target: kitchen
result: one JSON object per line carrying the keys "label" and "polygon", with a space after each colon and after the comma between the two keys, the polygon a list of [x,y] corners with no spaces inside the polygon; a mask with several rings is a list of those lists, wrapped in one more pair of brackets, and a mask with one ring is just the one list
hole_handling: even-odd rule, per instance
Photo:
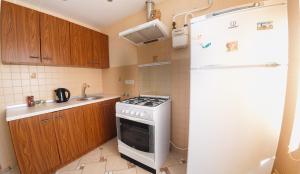
{"label": "kitchen", "polygon": [[[72,67],[64,65],[74,62],[53,62],[57,65],[43,66],[25,65],[21,63],[14,65],[1,64],[1,88],[0,93],[1,99],[0,164],[4,172],[10,167],[15,168],[17,163],[13,146],[11,140],[11,136],[6,117],[6,106],[24,104],[26,96],[34,96],[35,100],[54,100],[53,90],[62,87],[71,91],[71,96],[82,96],[82,86],[85,82],[89,86],[86,90],[87,95],[98,94],[104,94],[108,96],[124,99],[139,96],[140,94],[157,95],[161,92],[165,96],[170,96],[171,100],[172,110],[170,134],[172,142],[172,151],[171,155],[175,156],[171,165],[161,168],[164,173],[185,172],[186,164],[189,133],[190,97],[190,60],[191,54],[189,48],[173,49],[171,33],[168,39],[139,46],[135,46],[119,36],[121,32],[146,22],[146,16],[145,2],[133,1],[132,4],[122,3],[115,0],[111,2],[103,2],[99,5],[94,2],[84,4],[76,1],[60,1],[55,3],[35,1],[12,0],[11,2],[36,10],[45,14],[50,14],[66,21],[77,23],[73,27],[84,26],[100,34],[104,39],[107,34],[109,41],[109,48],[109,66],[105,53],[100,55],[106,58],[99,64],[98,59],[92,60],[92,65],[96,64],[100,67]],[[297,95],[297,82],[299,62],[298,42],[299,36],[298,32],[299,2],[295,0],[288,0],[289,37],[289,70],[287,92],[283,124],[275,162],[273,169],[279,173],[295,173],[299,172],[298,162],[293,160],[287,152],[293,125],[293,118],[296,113]],[[172,18],[177,14],[197,8],[207,7],[208,1],[192,0],[187,1],[161,0],[155,2],[155,9],[159,9],[161,13],[161,20],[171,31],[172,25]],[[195,17],[253,2],[248,0],[232,0],[224,2],[220,0],[215,0],[212,6],[205,10],[194,13]],[[175,20],[179,29],[184,24],[184,16],[180,16]],[[72,167],[74,173],[81,172],[90,165]],[[113,16],[110,11],[99,14],[101,4],[103,9],[118,9]],[[74,55],[80,53],[75,51],[79,49],[76,41],[70,43],[70,49],[75,50]],[[152,89],[152,85],[145,85],[148,81],[155,82],[157,88],[151,92],[148,88]],[[146,65],[166,62],[166,65],[142,68]],[[51,49],[41,49],[42,53],[51,54]],[[140,168],[136,166],[133,170],[140,173]],[[80,54],[90,54],[94,51],[88,51]],[[113,173],[122,172],[118,170],[112,170]],[[84,46],[84,50],[93,49]],[[98,49],[107,50],[105,46]],[[52,61],[46,59],[46,64]],[[77,167],[84,169],[76,171]],[[92,9],[95,14],[89,13]],[[118,157],[112,159],[118,161]],[[81,13],[76,12],[82,9]],[[105,65],[100,65],[103,61]],[[297,157],[297,152],[293,155]],[[80,61],[75,64],[83,63]],[[176,149],[174,145],[180,149]]]}

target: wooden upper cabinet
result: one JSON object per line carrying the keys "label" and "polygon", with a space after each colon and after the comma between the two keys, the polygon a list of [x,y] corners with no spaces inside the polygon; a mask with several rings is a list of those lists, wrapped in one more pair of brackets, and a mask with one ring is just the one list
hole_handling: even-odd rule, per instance
{"label": "wooden upper cabinet", "polygon": [[42,13],[5,1],[2,1],[1,10],[1,36],[2,42],[1,46],[2,62],[5,64],[16,64],[39,65],[66,66],[84,67],[103,68],[109,68],[109,57],[108,36],[76,24]]}
{"label": "wooden upper cabinet", "polygon": [[41,53],[42,63],[45,65],[71,65],[70,54],[70,39],[69,22],[46,14],[41,14],[40,17],[41,42]]}
{"label": "wooden upper cabinet", "polygon": [[93,67],[100,68],[109,68],[109,62],[108,45],[108,36],[98,32],[94,31],[93,32]]}
{"label": "wooden upper cabinet", "polygon": [[101,57],[100,62],[102,70],[103,69],[109,68],[109,37],[106,35],[100,33],[101,37]]}
{"label": "wooden upper cabinet", "polygon": [[71,53],[71,61],[72,65],[84,67],[88,67],[89,65],[92,61],[91,60],[93,56],[92,37],[92,30],[86,28],[78,25],[76,24],[70,23],[70,27]]}
{"label": "wooden upper cabinet", "polygon": [[1,33],[2,37],[2,62],[8,64],[41,64],[40,53],[40,39],[39,16],[39,12],[23,7],[4,1],[2,1],[1,9],[2,17],[1,23],[2,29]]}

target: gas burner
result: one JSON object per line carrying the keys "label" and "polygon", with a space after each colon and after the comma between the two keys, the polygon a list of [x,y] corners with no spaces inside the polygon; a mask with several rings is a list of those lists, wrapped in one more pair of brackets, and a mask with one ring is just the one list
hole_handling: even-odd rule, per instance
{"label": "gas burner", "polygon": [[131,98],[123,101],[121,102],[123,103],[137,105],[143,106],[154,107],[155,107],[163,103],[169,99],[165,98],[153,97],[140,96],[138,97]]}

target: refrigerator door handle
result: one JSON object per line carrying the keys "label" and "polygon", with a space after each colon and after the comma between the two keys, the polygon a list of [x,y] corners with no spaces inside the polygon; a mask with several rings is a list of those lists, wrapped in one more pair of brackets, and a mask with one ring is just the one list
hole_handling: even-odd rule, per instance
{"label": "refrigerator door handle", "polygon": [[262,67],[266,67],[273,68],[281,66],[283,64],[280,64],[276,62],[269,62],[271,63],[259,64],[247,64],[231,65],[226,65],[218,64],[208,65],[202,66],[198,68],[192,68],[192,70],[195,69],[222,69],[239,68],[249,68]]}

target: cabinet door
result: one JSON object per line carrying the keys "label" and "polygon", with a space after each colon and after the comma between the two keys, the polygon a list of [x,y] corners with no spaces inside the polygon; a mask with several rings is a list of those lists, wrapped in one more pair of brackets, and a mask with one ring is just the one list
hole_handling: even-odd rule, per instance
{"label": "cabinet door", "polygon": [[71,23],[70,24],[70,30],[71,50],[71,61],[72,65],[84,67],[84,66],[88,66],[88,61],[89,63],[93,56],[92,39],[92,31],[88,29],[78,25]]}
{"label": "cabinet door", "polygon": [[16,156],[21,173],[27,174],[38,174],[47,172],[47,167],[43,158],[42,151],[39,144],[40,139],[41,135],[39,128],[39,121],[37,117],[22,119],[14,121],[9,122],[9,125],[13,144]]}
{"label": "cabinet door", "polygon": [[86,135],[88,146],[90,150],[100,145],[102,141],[101,135],[100,124],[100,114],[102,114],[98,111],[100,111],[97,106],[99,105],[97,104],[92,104],[82,107],[84,111],[85,119]]}
{"label": "cabinet door", "polygon": [[2,26],[2,62],[9,64],[41,64],[40,53],[40,39],[39,16],[39,12],[23,7],[4,1],[2,1],[1,9],[2,23],[1,28]]}
{"label": "cabinet door", "polygon": [[41,39],[41,45],[42,63],[45,65],[70,65],[70,43],[69,22],[63,20],[46,14],[41,14],[40,17]]}
{"label": "cabinet door", "polygon": [[103,128],[103,135],[102,135],[104,140],[106,141],[111,139],[117,135],[116,122],[115,110],[115,106],[116,100],[111,100],[103,102],[103,117],[101,121],[101,125]]}
{"label": "cabinet door", "polygon": [[101,55],[100,64],[102,69],[110,68],[109,67],[109,39],[107,35],[101,34],[100,33],[101,43]]}
{"label": "cabinet door", "polygon": [[41,116],[35,117],[38,119],[39,123],[40,133],[39,142],[38,142],[42,151],[43,160],[46,164],[47,168],[47,173],[53,173],[61,164],[58,150],[56,136],[55,132],[54,123],[53,113],[48,113],[50,114],[39,115]]}
{"label": "cabinet door", "polygon": [[108,40],[108,36],[98,32],[94,31],[93,32],[93,53],[92,66],[98,68],[109,68],[109,53]]}
{"label": "cabinet door", "polygon": [[64,111],[70,113],[73,115],[71,128],[75,143],[77,145],[77,149],[75,155],[77,157],[81,156],[89,150],[88,147],[88,143],[86,140],[86,133],[85,120],[87,119],[85,113],[86,112],[84,108],[83,110],[83,107],[76,107],[78,108],[74,108]]}
{"label": "cabinet door", "polygon": [[66,110],[58,112],[57,112],[55,116],[55,131],[57,139],[59,152],[61,161],[64,165],[65,164],[71,161],[77,157],[77,148],[74,135],[73,132],[73,128],[72,124],[74,123],[73,120],[73,116],[72,112],[69,111],[71,110]]}

